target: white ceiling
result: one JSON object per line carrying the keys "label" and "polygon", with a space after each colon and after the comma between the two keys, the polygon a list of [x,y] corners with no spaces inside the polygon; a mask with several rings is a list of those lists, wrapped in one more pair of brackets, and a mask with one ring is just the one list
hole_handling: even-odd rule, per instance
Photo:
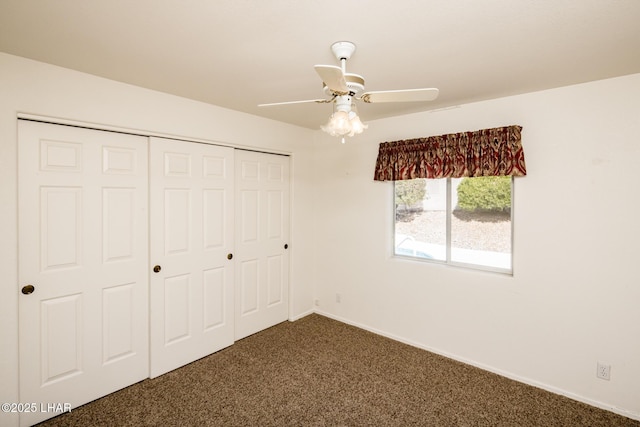
{"label": "white ceiling", "polygon": [[329,104],[305,104],[259,108],[256,104],[323,98],[322,85],[312,66],[316,64],[339,65],[329,49],[333,41],[349,40],[358,46],[346,70],[365,76],[367,90],[382,90],[439,87],[440,95],[436,102],[358,105],[363,122],[385,117],[453,106],[471,102],[640,72],[640,0],[219,0],[0,0],[0,51],[285,122],[316,129],[325,122],[331,111]]}

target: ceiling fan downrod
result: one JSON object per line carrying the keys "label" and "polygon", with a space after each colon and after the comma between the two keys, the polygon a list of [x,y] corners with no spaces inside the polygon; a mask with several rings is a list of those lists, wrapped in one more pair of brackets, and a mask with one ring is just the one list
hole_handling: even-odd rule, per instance
{"label": "ceiling fan downrod", "polygon": [[355,51],[356,47],[354,43],[346,41],[340,41],[332,44],[331,49],[336,58],[340,62],[343,73],[346,73],[346,63],[351,57]]}

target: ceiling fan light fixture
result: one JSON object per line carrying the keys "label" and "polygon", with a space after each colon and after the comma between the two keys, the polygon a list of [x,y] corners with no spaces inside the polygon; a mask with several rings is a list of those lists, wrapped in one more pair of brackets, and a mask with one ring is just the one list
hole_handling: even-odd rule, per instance
{"label": "ceiling fan light fixture", "polygon": [[364,124],[356,113],[352,111],[349,115],[353,114],[353,117],[350,118],[351,130],[351,131],[348,136],[354,136],[354,135],[362,133],[364,130],[368,128],[368,125]]}
{"label": "ceiling fan light fixture", "polygon": [[342,141],[344,144],[344,136],[354,136],[363,132],[368,126],[362,122],[354,109],[346,108],[342,104],[330,117],[326,125],[320,127],[322,130],[332,136],[338,136],[343,137]]}
{"label": "ceiling fan light fixture", "polygon": [[339,110],[335,112],[330,116],[329,120],[326,125],[321,127],[323,131],[324,131],[332,136],[343,136],[349,134],[351,131],[351,125],[348,112]]}

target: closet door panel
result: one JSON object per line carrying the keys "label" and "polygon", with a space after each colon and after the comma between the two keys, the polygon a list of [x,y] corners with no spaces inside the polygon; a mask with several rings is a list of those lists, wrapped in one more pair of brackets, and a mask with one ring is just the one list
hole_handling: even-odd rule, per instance
{"label": "closet door panel", "polygon": [[160,138],[150,138],[150,196],[151,224],[150,249],[152,268],[150,289],[151,331],[150,347],[151,353],[151,377],[155,377],[233,344],[233,286],[234,274],[232,257],[234,246],[234,165],[232,148]]}
{"label": "closet door panel", "polygon": [[[148,377],[148,201],[147,138],[143,137],[58,125],[19,120],[19,284],[18,288],[19,316],[20,402],[67,402],[74,408]],[[21,424],[30,425],[59,414],[52,412],[21,413]]]}
{"label": "closet door panel", "polygon": [[235,156],[236,166],[236,203],[237,221],[236,306],[235,315],[236,319],[235,338],[240,339],[288,319],[289,269],[289,157],[241,150],[236,150]]}

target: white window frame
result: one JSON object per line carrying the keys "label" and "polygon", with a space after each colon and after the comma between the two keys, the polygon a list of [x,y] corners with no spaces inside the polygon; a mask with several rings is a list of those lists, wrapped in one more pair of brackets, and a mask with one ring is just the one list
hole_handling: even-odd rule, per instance
{"label": "white window frame", "polygon": [[475,270],[485,271],[503,274],[513,276],[514,240],[514,205],[515,181],[512,175],[511,180],[511,197],[510,220],[511,231],[510,234],[510,268],[503,268],[455,261],[451,259],[451,219],[453,214],[452,197],[452,178],[446,178],[446,260],[431,259],[401,254],[396,254],[396,206],[395,202],[396,198],[396,191],[395,180],[393,183],[392,200],[393,220],[393,228],[391,249],[392,257],[397,258],[433,264],[437,264]]}

